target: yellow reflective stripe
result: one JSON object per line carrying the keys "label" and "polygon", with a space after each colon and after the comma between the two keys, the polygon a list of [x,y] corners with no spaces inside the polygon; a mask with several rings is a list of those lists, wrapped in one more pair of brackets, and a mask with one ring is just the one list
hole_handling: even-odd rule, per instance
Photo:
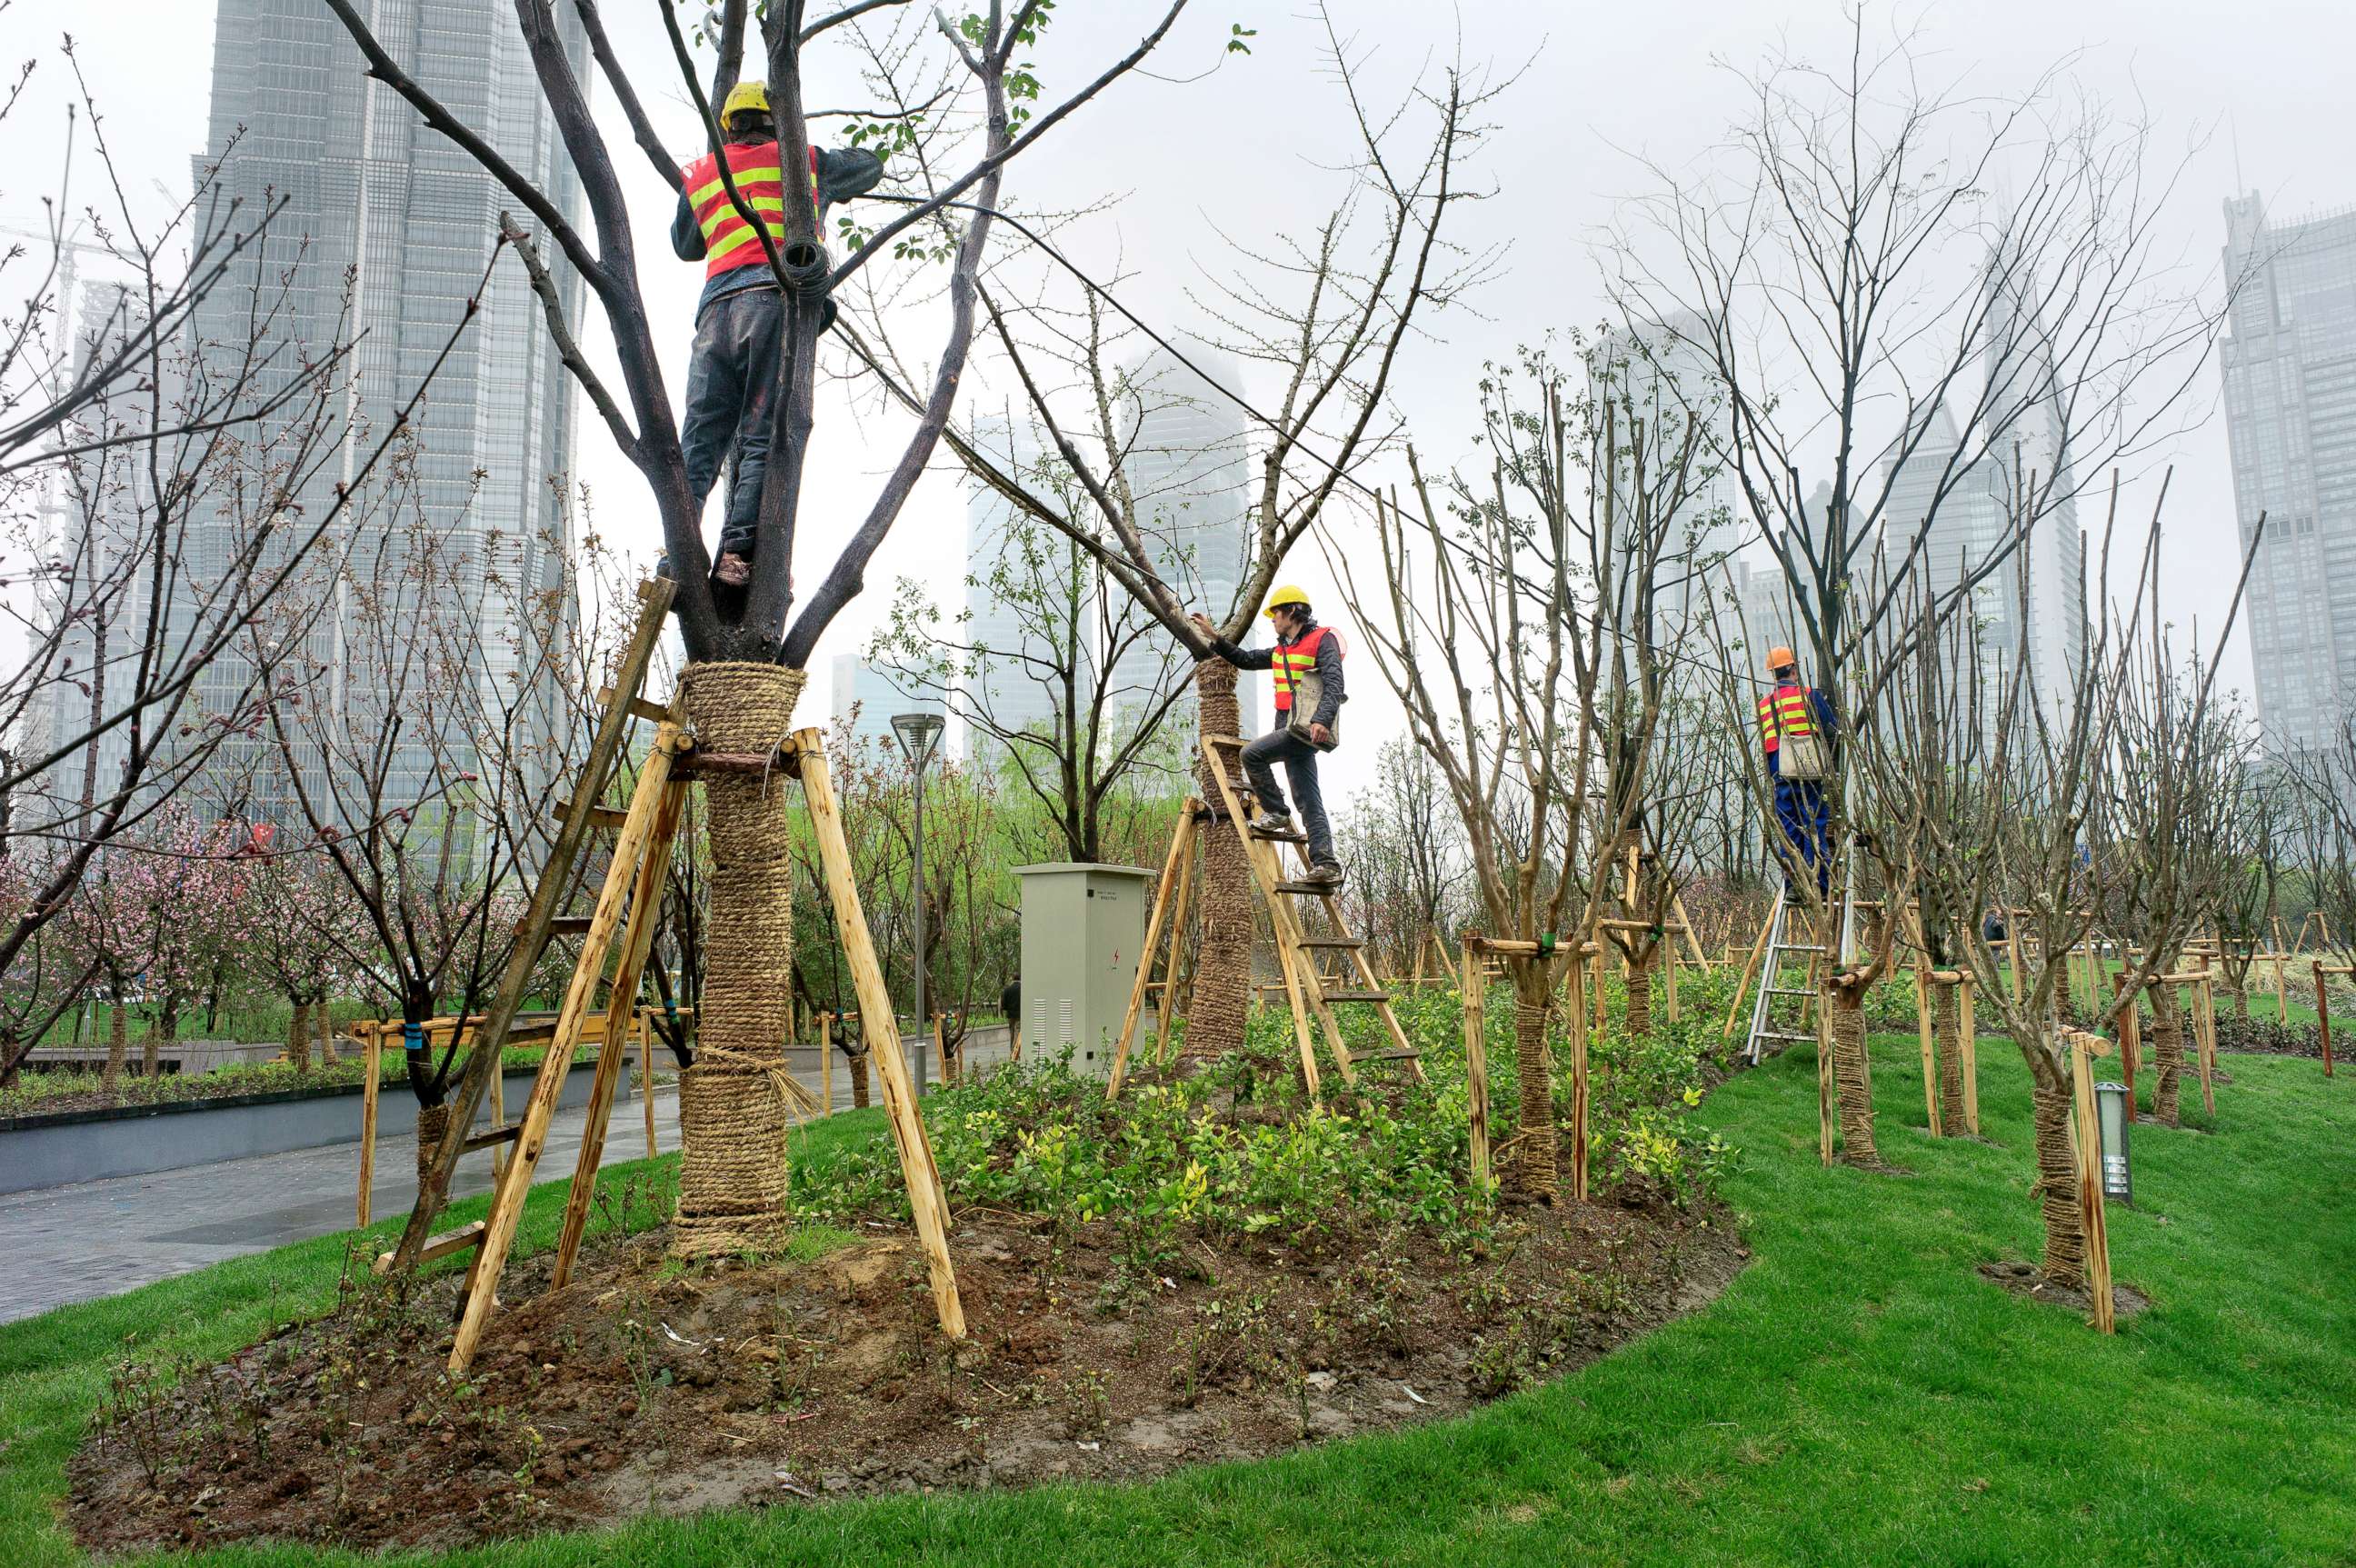
{"label": "yellow reflective stripe", "polygon": [[[782,169],[776,164],[732,170],[740,190],[745,184],[764,182],[782,185]],[[714,178],[691,194],[689,199],[691,206],[701,208],[716,198],[724,198],[725,181],[715,175]]]}
{"label": "yellow reflective stripe", "polygon": [[[749,227],[733,207],[723,207],[716,209],[701,222],[701,227],[708,245],[733,228],[744,229],[749,232]],[[777,198],[756,197],[748,199],[748,205],[757,213],[780,215],[776,217],[764,217],[764,222],[773,234],[782,238],[784,230],[781,216],[783,208],[782,199]]]}

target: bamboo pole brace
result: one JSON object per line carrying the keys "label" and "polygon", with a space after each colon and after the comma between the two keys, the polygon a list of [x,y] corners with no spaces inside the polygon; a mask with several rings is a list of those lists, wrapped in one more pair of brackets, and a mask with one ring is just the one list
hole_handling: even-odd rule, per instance
{"label": "bamboo pole brace", "polygon": [[655,1084],[652,1056],[653,1033],[649,1010],[640,1008],[637,1017],[637,1038],[641,1079],[641,1094],[647,1158],[654,1158],[658,1153],[658,1144],[655,1110]]}
{"label": "bamboo pole brace", "polygon": [[1568,1011],[1572,1081],[1571,1131],[1572,1142],[1572,1199],[1577,1202],[1587,1201],[1590,1180],[1590,1043],[1582,988],[1584,966],[1575,961],[1565,966],[1569,1004]]}
{"label": "bamboo pole brace", "polygon": [[918,1111],[899,1037],[895,1010],[869,933],[819,730],[807,727],[788,738],[824,865],[826,879],[859,1001],[870,1058],[878,1073],[942,1329],[950,1338],[965,1338],[966,1326],[946,1237],[950,1219],[933,1153]]}
{"label": "bamboo pole brace", "polygon": [[[1193,807],[1197,803],[1190,799],[1175,827],[1158,884],[1130,994],[1107,1079],[1106,1101],[1117,1100],[1126,1075],[1128,1061],[1141,1015],[1152,961],[1161,945],[1162,936],[1172,908],[1179,869],[1191,854],[1194,821]],[[1170,964],[1165,973],[1174,973],[1177,944],[1173,934]]]}
{"label": "bamboo pole brace", "polygon": [[1976,1073],[1976,1046],[1975,1012],[1976,979],[1970,972],[1964,972],[1959,981],[1959,1031],[1958,1047],[1963,1080],[1965,1128],[1968,1134],[1976,1137],[1980,1132]]}
{"label": "bamboo pole brace", "polygon": [[371,1219],[373,1171],[379,1112],[379,1078],[381,1058],[382,1038],[380,1025],[374,1021],[358,1021],[354,1026],[356,1032],[363,1031],[364,1079],[359,1180],[357,1227],[367,1228]]}
{"label": "bamboo pole brace", "polygon": [[2093,1326],[2102,1334],[2115,1333],[2115,1308],[2107,1240],[2100,1162],[2100,1134],[2094,1102],[2090,1059],[2108,1048],[2099,1036],[2074,1030],[2064,1032],[2071,1045],[2074,1116],[2072,1137],[2075,1148],[2082,1224],[2085,1244],[2089,1289],[2094,1301]]}
{"label": "bamboo pole brace", "polygon": [[1828,1168],[1833,1163],[1834,1148],[1834,1071],[1828,1024],[1830,1009],[1820,1002],[1815,1009],[1820,1164]]}
{"label": "bamboo pole brace", "polygon": [[1919,1043],[1926,1108],[1926,1125],[1933,1137],[1944,1136],[1936,1079],[1935,1056],[1929,993],[1929,972],[1919,963],[1914,969],[1914,985],[1917,1006]]}
{"label": "bamboo pole brace", "polygon": [[1486,1197],[1492,1183],[1489,1103],[1484,1031],[1485,980],[1476,950],[1467,941],[1462,958],[1462,1025],[1467,1065],[1467,1097],[1472,1174],[1477,1193]]}

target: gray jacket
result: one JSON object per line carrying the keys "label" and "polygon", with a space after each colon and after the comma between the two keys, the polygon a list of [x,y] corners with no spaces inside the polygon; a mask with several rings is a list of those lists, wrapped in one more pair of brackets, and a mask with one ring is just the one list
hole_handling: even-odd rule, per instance
{"label": "gray jacket", "polygon": [[[1338,724],[1340,705],[1346,701],[1342,646],[1337,637],[1328,636],[1319,644],[1314,670],[1320,689],[1318,704],[1305,722],[1333,728]],[[1318,628],[1313,619],[1298,638],[1280,641],[1277,646],[1259,650],[1247,649],[1220,638],[1214,638],[1213,646],[1219,655],[1240,670],[1271,670],[1277,651],[1291,647]]]}

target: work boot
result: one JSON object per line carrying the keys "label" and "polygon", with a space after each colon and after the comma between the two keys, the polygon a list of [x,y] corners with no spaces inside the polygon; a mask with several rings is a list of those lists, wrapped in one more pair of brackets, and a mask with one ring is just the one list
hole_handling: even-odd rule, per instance
{"label": "work boot", "polygon": [[1290,814],[1266,811],[1248,822],[1249,831],[1258,836],[1272,837],[1290,834],[1294,831]]}
{"label": "work boot", "polygon": [[734,587],[743,587],[749,582],[750,562],[745,556],[734,553],[724,553],[719,558],[713,572],[713,580],[723,585]]}
{"label": "work boot", "polygon": [[1326,862],[1312,865],[1302,878],[1307,883],[1329,889],[1339,888],[1344,881],[1344,872],[1337,863]]}

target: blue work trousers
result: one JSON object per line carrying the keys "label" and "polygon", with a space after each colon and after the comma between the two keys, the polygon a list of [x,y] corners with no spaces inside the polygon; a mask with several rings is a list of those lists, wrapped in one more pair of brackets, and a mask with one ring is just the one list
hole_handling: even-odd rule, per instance
{"label": "blue work trousers", "polygon": [[[1800,865],[1814,869],[1821,894],[1828,892],[1830,864],[1829,819],[1821,780],[1814,779],[1788,779],[1777,778],[1773,798],[1780,825]],[[1785,869],[1787,886],[1791,883],[1794,869],[1793,853],[1778,850]]]}

